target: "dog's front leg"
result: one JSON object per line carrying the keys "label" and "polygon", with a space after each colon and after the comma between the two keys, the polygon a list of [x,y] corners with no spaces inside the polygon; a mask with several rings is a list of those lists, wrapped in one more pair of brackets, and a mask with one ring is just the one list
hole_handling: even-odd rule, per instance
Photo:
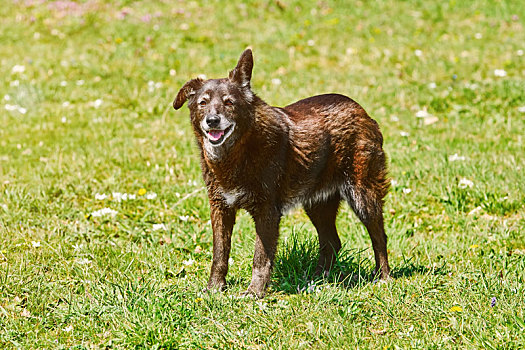
{"label": "dog's front leg", "polygon": [[252,279],[246,294],[254,294],[259,298],[264,297],[266,288],[269,282],[278,242],[279,230],[279,225],[281,214],[277,209],[269,209],[265,210],[261,210],[253,214],[256,231],[256,237],[254,257],[253,262]]}
{"label": "dog's front leg", "polygon": [[207,290],[223,290],[226,285],[226,277],[228,270],[228,263],[231,246],[231,237],[235,219],[236,210],[219,201],[210,201],[211,218],[213,233],[213,258],[210,276],[207,286]]}

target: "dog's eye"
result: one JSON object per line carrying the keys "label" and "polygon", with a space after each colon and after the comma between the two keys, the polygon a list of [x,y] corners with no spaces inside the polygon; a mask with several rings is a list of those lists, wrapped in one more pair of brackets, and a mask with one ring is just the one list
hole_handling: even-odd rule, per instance
{"label": "dog's eye", "polygon": [[201,100],[199,103],[200,106],[206,106],[207,102],[205,100]]}
{"label": "dog's eye", "polygon": [[231,106],[233,105],[233,101],[230,99],[226,99],[224,102],[225,105],[227,106]]}

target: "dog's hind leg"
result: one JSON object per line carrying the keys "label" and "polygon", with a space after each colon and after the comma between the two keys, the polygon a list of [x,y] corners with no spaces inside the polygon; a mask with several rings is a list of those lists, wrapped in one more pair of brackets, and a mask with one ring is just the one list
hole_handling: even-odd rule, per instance
{"label": "dog's hind leg", "polygon": [[380,273],[381,279],[388,279],[390,271],[387,254],[387,237],[384,228],[382,208],[383,204],[381,199],[376,198],[374,192],[365,187],[356,187],[350,186],[350,190],[345,190],[348,203],[361,221],[366,227],[372,242],[374,252],[376,267],[373,275]]}
{"label": "dog's hind leg", "polygon": [[386,176],[386,172],[385,157],[383,151],[376,149],[368,152],[356,153],[354,156],[354,162],[351,178],[347,179],[341,191],[347,201],[360,220],[366,227],[372,242],[374,252],[376,267],[374,273],[375,275],[380,274],[380,278],[385,280],[390,278],[390,270],[387,253],[387,237],[384,230],[383,209],[383,199],[387,192],[389,187],[389,182]]}
{"label": "dog's hind leg", "polygon": [[305,205],[305,210],[316,229],[318,234],[320,254],[318,264],[315,273],[316,276],[322,275],[326,276],[328,272],[335,260],[337,254],[341,247],[341,242],[337,232],[335,222],[341,198],[340,198],[339,194],[335,194],[325,201]]}

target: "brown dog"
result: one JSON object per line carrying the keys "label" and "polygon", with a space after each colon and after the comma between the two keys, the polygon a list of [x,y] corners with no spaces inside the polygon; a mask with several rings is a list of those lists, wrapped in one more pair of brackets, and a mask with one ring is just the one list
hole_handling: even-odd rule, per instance
{"label": "brown dog", "polygon": [[270,106],[252,92],[250,86],[253,64],[252,52],[248,49],[242,53],[237,65],[228,78],[207,80],[197,79],[190,80],[181,88],[172,106],[177,110],[188,100],[192,125],[200,150],[202,172],[208,191],[213,231],[213,260],[207,289],[223,289],[228,268],[232,231],[237,210],[242,207],[251,214],[255,222],[256,238],[252,277],[247,292],[263,298],[269,280],[278,242],[280,217],[289,209],[301,203],[318,232],[320,251],[317,273],[325,273],[330,268],[341,245],[335,225],[339,204],[342,199],[346,200],[366,227],[371,238],[375,256],[376,268],[382,279],[389,279],[386,238],[383,222],[383,199],[389,187],[382,143],[383,139],[377,123],[371,119],[360,105],[344,95],[330,94],[311,97],[282,108]]}

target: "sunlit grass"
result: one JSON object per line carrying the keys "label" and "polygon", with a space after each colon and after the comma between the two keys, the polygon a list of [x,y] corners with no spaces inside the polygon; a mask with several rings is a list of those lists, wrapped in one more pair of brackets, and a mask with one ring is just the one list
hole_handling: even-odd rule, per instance
{"label": "sunlit grass", "polygon": [[[525,5],[518,1],[445,2],[427,1],[330,1],[308,4],[298,1],[203,2],[89,1],[6,1],[1,5],[0,103],[0,348],[114,347],[215,348],[525,348],[525,231],[524,133],[525,127]],[[270,292],[264,300],[239,298],[250,280],[255,228],[247,212],[239,212],[234,232],[227,292],[220,294],[202,294],[210,268],[212,238],[207,198],[186,107],[175,113],[170,104],[184,82],[202,73],[211,78],[225,76],[247,45],[253,48],[255,61],[252,84],[254,91],[269,103],[281,106],[314,94],[333,92],[346,94],[358,101],[382,126],[393,187],[386,200],[385,217],[394,282],[382,285],[372,278],[373,256],[366,231],[346,205],[341,208],[337,223],[344,247],[328,279],[313,278],[317,256],[315,232],[303,211],[297,210],[282,219],[279,252]]]}

